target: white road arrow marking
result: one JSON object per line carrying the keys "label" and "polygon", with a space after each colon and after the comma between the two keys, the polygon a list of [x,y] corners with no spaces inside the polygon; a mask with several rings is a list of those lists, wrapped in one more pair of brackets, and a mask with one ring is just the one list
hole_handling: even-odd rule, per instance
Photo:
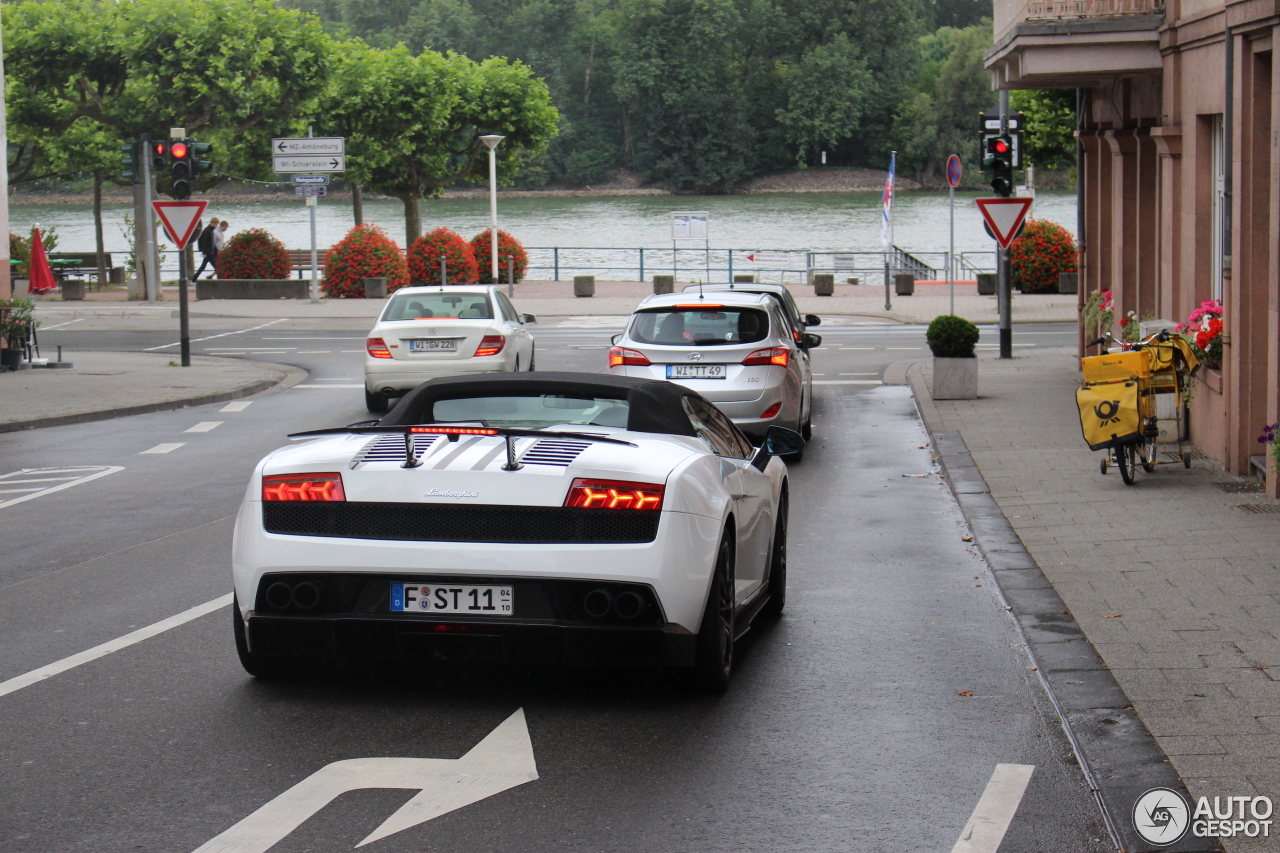
{"label": "white road arrow marking", "polygon": [[364,846],[516,786],[539,779],[523,709],[519,709],[460,759],[384,758],[350,759],[329,764],[272,800],[222,834],[198,848],[194,853],[264,853],[340,795],[353,790],[378,788],[419,790],[416,794],[356,846]]}
{"label": "white road arrow marking", "polygon": [[1016,812],[1035,769],[1033,765],[998,764],[986,788],[959,839],[952,849],[952,853],[996,853]]}

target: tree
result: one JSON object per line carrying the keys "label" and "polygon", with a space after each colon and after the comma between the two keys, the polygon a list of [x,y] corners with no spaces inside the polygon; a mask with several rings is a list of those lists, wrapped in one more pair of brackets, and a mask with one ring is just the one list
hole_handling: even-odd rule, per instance
{"label": "tree", "polygon": [[872,77],[858,48],[845,33],[839,33],[831,42],[807,50],[798,65],[788,67],[784,75],[789,94],[787,108],[777,110],[777,118],[784,126],[789,141],[795,146],[797,162],[802,165],[826,146],[833,146],[855,134],[866,107],[867,95],[873,84]]}
{"label": "tree", "polygon": [[1075,92],[1071,90],[1029,90],[1012,92],[1010,96],[1010,108],[1024,113],[1026,124],[1022,141],[1026,163],[1037,167],[1055,169],[1074,165],[1076,152],[1074,133],[1076,122]]}
{"label": "tree", "polygon": [[320,103],[328,131],[348,138],[348,178],[361,185],[402,200],[405,210],[407,245],[421,234],[421,199],[440,195],[444,188],[463,180],[487,181],[487,151],[479,136],[496,133],[505,137],[497,152],[498,181],[509,185],[526,159],[540,152],[554,134],[558,117],[545,85],[524,65],[495,57],[478,64],[460,55],[445,56],[428,50],[414,57],[403,45],[388,51],[375,50],[356,40],[339,46],[333,86]]}

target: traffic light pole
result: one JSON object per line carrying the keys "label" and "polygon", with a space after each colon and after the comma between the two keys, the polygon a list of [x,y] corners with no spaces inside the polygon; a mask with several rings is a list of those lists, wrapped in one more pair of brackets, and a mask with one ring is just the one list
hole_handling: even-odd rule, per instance
{"label": "traffic light pole", "polygon": [[143,197],[141,206],[137,211],[134,230],[135,244],[134,250],[135,260],[135,271],[142,275],[148,303],[152,305],[156,303],[159,291],[157,272],[153,267],[154,251],[154,236],[152,206],[152,191],[154,184],[152,169],[152,154],[148,134],[142,134],[140,138],[139,151],[141,161]]}
{"label": "traffic light pole", "polygon": [[178,252],[179,260],[179,302],[181,366],[186,367],[191,363],[189,331],[188,292],[190,273],[188,262],[188,254],[185,247]]}
{"label": "traffic light pole", "polygon": [[[1008,250],[1001,248],[997,245],[997,284],[999,319],[999,359],[1012,359],[1011,298],[1011,268]],[[1002,88],[999,93],[1000,129],[1001,136],[1008,135],[1009,101],[1009,91]]]}

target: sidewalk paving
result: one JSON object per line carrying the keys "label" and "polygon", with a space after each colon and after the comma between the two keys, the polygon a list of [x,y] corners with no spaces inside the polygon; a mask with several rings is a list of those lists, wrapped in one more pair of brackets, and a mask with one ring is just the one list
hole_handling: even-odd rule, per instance
{"label": "sidewalk paving", "polygon": [[[938,315],[950,313],[950,288],[944,284],[919,285],[912,296],[890,295],[891,309],[886,311],[883,286],[837,284],[833,297],[814,297],[812,285],[789,284],[802,312],[828,316],[851,315],[903,323],[926,324]],[[542,316],[628,316],[643,297],[653,292],[648,282],[597,281],[595,297],[573,297],[573,282],[527,281],[514,285],[514,302],[519,310]],[[314,304],[307,300],[215,300],[193,301],[189,308],[192,317],[295,318],[352,318],[371,322],[385,304],[384,300],[344,299],[323,299]],[[38,301],[37,316],[45,320],[90,317],[165,317],[178,310],[176,288],[166,288],[165,300],[153,306],[143,302],[124,302],[120,290],[87,294],[87,300],[78,302]],[[1073,322],[1078,318],[1076,294],[1020,294],[1015,292],[1012,301],[1012,322]],[[975,284],[955,285],[955,312],[976,323],[989,324],[999,320],[995,296],[979,296]]]}
{"label": "sidewalk paving", "polygon": [[[1127,487],[1113,468],[1105,477],[1099,473],[1100,454],[1089,451],[1082,438],[1074,396],[1079,380],[1075,350],[1046,348],[1007,361],[984,357],[979,368],[979,400],[935,401],[928,399],[929,364],[921,361],[912,370],[917,399],[931,434],[958,431],[1000,510],[1109,669],[1193,796],[1280,796],[1280,513],[1280,505],[1260,493],[1236,491],[1245,484],[1210,462],[1161,466],[1153,473],[1138,472],[1136,485]],[[1225,839],[1227,851],[1276,850],[1280,843],[1273,839]]]}

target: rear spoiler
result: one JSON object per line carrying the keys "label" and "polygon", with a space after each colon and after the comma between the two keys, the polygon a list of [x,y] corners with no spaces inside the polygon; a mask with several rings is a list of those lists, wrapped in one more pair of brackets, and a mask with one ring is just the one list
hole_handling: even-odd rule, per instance
{"label": "rear spoiler", "polygon": [[501,436],[505,439],[507,459],[501,470],[514,471],[523,467],[515,458],[514,439],[519,437],[558,438],[574,439],[593,442],[610,443],[636,447],[633,442],[596,434],[569,432],[552,432],[526,428],[457,426],[449,424],[432,424],[381,426],[375,420],[342,427],[307,431],[289,434],[291,440],[333,435],[356,435],[403,434],[405,446],[405,461],[402,468],[417,468],[423,463],[414,455],[412,435],[445,435],[450,442],[455,442],[462,436]]}

